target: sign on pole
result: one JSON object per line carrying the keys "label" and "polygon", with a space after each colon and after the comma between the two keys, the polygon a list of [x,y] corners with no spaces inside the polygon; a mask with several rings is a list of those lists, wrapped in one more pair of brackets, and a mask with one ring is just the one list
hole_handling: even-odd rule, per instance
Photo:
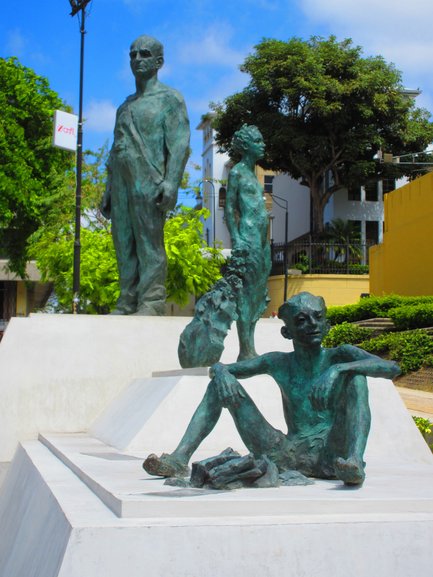
{"label": "sign on pole", "polygon": [[73,151],[77,150],[78,117],[77,115],[58,110],[55,110],[54,116],[53,145],[60,148]]}

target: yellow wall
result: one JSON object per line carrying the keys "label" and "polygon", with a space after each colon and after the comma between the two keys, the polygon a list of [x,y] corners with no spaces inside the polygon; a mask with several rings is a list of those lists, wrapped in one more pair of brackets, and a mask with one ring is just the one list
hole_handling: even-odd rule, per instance
{"label": "yellow wall", "polygon": [[[362,293],[369,293],[369,275],[307,275],[294,275],[288,277],[288,286],[287,297],[289,298],[300,292],[305,291],[322,296],[328,306],[351,304],[358,302]],[[271,300],[264,315],[265,317],[269,317],[273,311],[277,312],[279,307],[283,303],[284,289],[284,275],[270,277],[268,281],[268,289]]]}
{"label": "yellow wall", "polygon": [[430,173],[386,195],[384,199],[385,225],[383,244],[374,246],[370,250],[370,293],[376,295],[388,294],[392,293],[404,295],[422,295],[433,294],[433,173]]}

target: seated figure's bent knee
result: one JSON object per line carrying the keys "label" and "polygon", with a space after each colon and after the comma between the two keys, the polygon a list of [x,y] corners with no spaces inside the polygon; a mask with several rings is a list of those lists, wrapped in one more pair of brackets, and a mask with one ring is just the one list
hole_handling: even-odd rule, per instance
{"label": "seated figure's bent knee", "polygon": [[347,382],[347,394],[349,398],[355,399],[359,401],[368,403],[368,391],[367,378],[366,376],[357,374],[350,377]]}

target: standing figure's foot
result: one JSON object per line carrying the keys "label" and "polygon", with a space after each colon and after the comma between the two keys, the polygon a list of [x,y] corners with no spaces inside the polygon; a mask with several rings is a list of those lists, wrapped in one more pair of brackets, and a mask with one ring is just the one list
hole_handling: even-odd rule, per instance
{"label": "standing figure's foot", "polygon": [[352,457],[345,459],[340,457],[335,460],[334,467],[336,477],[342,481],[347,485],[358,485],[362,484],[365,478],[365,473],[364,469],[365,463],[361,460]]}
{"label": "standing figure's foot", "polygon": [[189,469],[188,465],[169,454],[164,453],[159,457],[155,454],[150,454],[143,463],[144,470],[151,475],[165,477],[183,477],[189,474]]}

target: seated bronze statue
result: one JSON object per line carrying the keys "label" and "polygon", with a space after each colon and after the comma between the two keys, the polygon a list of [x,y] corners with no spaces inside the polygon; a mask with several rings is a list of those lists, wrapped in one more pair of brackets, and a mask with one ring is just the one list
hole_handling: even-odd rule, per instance
{"label": "seated bronze statue", "polygon": [[[285,323],[281,330],[283,337],[293,340],[293,353],[274,352],[226,365],[217,362],[210,370],[211,381],[201,402],[194,414],[181,441],[172,454],[149,455],[142,467],[150,474],[169,477],[187,475],[189,459],[203,440],[214,428],[224,407],[229,410],[244,444],[256,458],[265,456],[277,466],[279,471],[296,470],[306,476],[324,479],[339,479],[348,485],[360,485],[365,479],[364,452],[370,427],[370,413],[366,376],[392,378],[399,374],[399,367],[393,362],[387,361],[351,345],[343,345],[333,348],[322,348],[322,341],[328,330],[324,299],[305,292],[292,297],[279,308],[278,316]],[[275,429],[263,416],[238,380],[266,373],[273,377],[281,391],[287,434]]]}

